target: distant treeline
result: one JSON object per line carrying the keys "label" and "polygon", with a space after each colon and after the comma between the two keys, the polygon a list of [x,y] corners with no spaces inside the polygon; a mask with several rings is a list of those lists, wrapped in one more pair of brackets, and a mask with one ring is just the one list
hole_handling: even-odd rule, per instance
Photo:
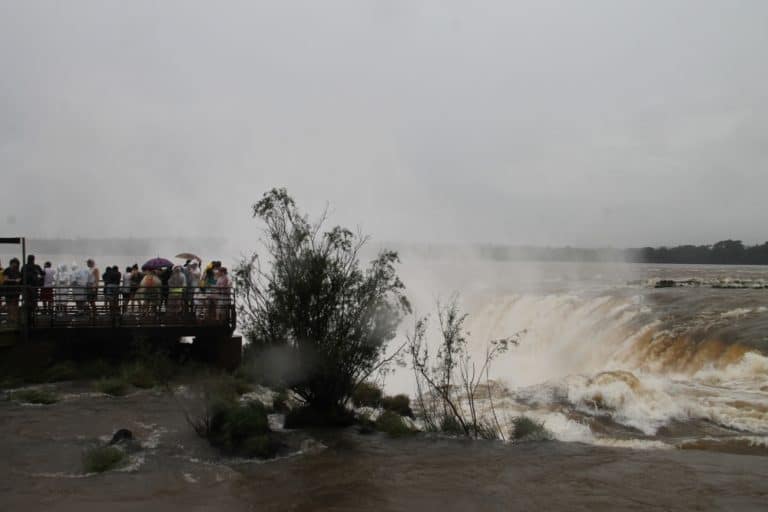
{"label": "distant treeline", "polygon": [[626,250],[628,261],[654,263],[718,264],[768,265],[768,242],[761,245],[745,246],[740,240],[727,240],[718,242],[713,245],[685,245],[670,247],[631,249]]}
{"label": "distant treeline", "polygon": [[467,247],[444,245],[415,245],[403,246],[398,248],[405,258],[409,254],[428,259],[448,259],[468,256],[497,261],[546,261],[569,262],[617,262],[691,264],[725,264],[768,265],[768,242],[761,245],[745,246],[741,241],[725,240],[712,245],[684,245],[673,247],[652,247],[624,249],[606,248],[544,247],[489,245],[482,245]]}

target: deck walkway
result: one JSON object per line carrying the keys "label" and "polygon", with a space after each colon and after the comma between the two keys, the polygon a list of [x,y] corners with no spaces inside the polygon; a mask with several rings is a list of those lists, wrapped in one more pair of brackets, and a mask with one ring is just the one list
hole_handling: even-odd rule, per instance
{"label": "deck walkway", "polygon": [[[53,288],[53,301],[43,302],[39,288],[17,287],[19,292],[18,307],[4,297],[0,309],[0,332],[26,336],[43,333],[52,337],[63,331],[102,331],[102,335],[109,331],[125,331],[187,336],[196,336],[202,333],[232,334],[236,325],[233,289],[203,291],[199,289],[185,295],[176,295],[171,293],[166,300],[158,292],[143,295],[140,290],[132,301],[126,301],[123,296],[105,296],[104,288],[99,288],[95,297],[89,297],[85,288],[63,287]],[[0,292],[7,295],[7,290],[0,287]]]}

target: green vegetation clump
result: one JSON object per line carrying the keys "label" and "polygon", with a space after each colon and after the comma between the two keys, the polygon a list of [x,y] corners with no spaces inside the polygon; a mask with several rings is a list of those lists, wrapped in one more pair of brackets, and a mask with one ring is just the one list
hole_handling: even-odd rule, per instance
{"label": "green vegetation clump", "polygon": [[550,432],[546,430],[543,422],[538,422],[524,415],[512,418],[512,428],[510,432],[510,438],[522,441],[536,441],[551,440],[552,436]]}
{"label": "green vegetation clump", "polygon": [[198,434],[208,440],[211,445],[230,455],[250,457],[270,458],[276,455],[280,445],[271,435],[267,415],[267,410],[258,400],[244,404],[233,402],[221,401],[213,404],[208,408],[204,417],[199,419],[193,425]]}
{"label": "green vegetation clump", "polygon": [[126,462],[127,456],[125,452],[118,448],[113,446],[107,446],[105,447],[99,447],[88,450],[83,456],[83,468],[86,473],[100,473],[118,468]]}
{"label": "green vegetation clump", "polygon": [[56,394],[50,390],[38,389],[28,389],[12,392],[9,399],[25,403],[50,405],[57,402],[58,398]]}
{"label": "green vegetation clump", "polygon": [[377,385],[369,382],[362,382],[357,387],[353,393],[352,397],[352,401],[355,407],[371,407],[376,408],[380,406],[382,402],[383,392]]}
{"label": "green vegetation clump", "polygon": [[128,383],[123,378],[103,378],[98,380],[95,385],[96,389],[102,393],[115,397],[120,397],[124,396],[128,393],[129,387]]}
{"label": "green vegetation clump", "polygon": [[385,410],[394,412],[405,417],[414,418],[414,414],[410,406],[410,398],[404,394],[400,394],[393,396],[387,396],[382,399],[381,404]]}
{"label": "green vegetation clump", "polygon": [[401,415],[395,412],[389,411],[384,411],[376,420],[375,425],[378,430],[387,434],[392,437],[403,437],[415,433],[415,431],[406,423]]}

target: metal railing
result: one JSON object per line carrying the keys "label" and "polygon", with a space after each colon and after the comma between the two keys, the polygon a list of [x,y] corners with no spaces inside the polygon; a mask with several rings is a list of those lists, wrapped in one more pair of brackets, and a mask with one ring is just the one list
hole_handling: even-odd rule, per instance
{"label": "metal railing", "polygon": [[97,287],[70,286],[44,287],[12,285],[2,285],[0,289],[0,326],[7,328],[23,328],[34,329],[80,327],[175,327],[215,326],[235,329],[234,289],[215,287],[208,288],[190,287],[181,288],[159,287],[130,289],[116,285],[104,285]]}

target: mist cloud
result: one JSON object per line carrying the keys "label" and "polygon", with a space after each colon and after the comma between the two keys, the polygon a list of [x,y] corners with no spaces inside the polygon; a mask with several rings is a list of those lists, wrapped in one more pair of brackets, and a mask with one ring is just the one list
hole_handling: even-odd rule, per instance
{"label": "mist cloud", "polygon": [[254,231],[248,206],[271,186],[287,186],[305,209],[317,212],[330,202],[334,221],[363,227],[381,241],[486,242],[519,244],[632,245],[714,241],[728,237],[764,242],[764,191],[768,185],[768,67],[768,4],[759,1],[529,2],[354,1],[342,2],[45,2],[5,1],[0,7],[0,203],[0,231],[38,236],[219,235],[250,240]]}

